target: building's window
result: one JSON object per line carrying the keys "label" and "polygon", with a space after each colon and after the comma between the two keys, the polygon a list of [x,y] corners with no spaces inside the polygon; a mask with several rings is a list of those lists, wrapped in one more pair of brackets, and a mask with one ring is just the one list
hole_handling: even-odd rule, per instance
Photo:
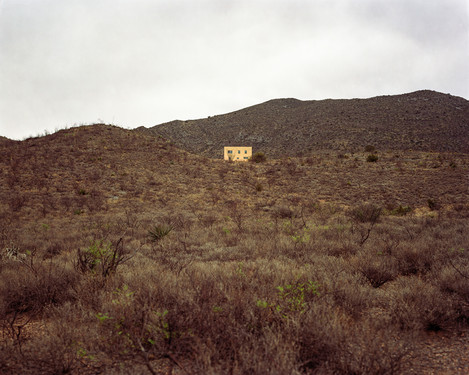
{"label": "building's window", "polygon": [[238,150],[238,154],[240,154],[240,150]]}
{"label": "building's window", "polygon": [[233,153],[232,150],[228,150],[228,152],[227,150],[228,154],[232,154]]}
{"label": "building's window", "polygon": [[239,160],[239,157],[235,158],[238,160]]}
{"label": "building's window", "polygon": [[246,149],[244,153],[247,154],[247,150]]}
{"label": "building's window", "polygon": [[248,159],[248,157],[244,157],[244,159]]}

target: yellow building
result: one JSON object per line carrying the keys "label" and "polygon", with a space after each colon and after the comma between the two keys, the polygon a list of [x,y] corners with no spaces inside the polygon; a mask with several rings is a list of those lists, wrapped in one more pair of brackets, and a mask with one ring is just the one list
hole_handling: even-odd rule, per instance
{"label": "yellow building", "polygon": [[231,146],[229,147],[224,147],[224,160],[241,161],[248,161],[250,157],[251,159],[252,153],[252,147],[239,147]]}

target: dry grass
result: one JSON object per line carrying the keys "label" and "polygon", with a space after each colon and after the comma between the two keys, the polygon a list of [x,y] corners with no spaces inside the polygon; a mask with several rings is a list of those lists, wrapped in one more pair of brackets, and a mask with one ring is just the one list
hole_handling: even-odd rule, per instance
{"label": "dry grass", "polygon": [[[0,365],[1,372],[42,373],[164,373],[217,374],[286,374],[317,373],[396,374],[409,359],[414,344],[425,331],[454,331],[466,326],[469,319],[469,278],[467,176],[469,158],[465,155],[411,153],[381,154],[377,163],[366,163],[366,152],[340,159],[332,154],[248,164],[225,163],[188,154],[163,141],[113,127],[102,125],[65,130],[47,137],[1,146],[0,203],[0,319],[2,330]],[[114,249],[126,258],[109,272],[101,272],[113,259]],[[429,198],[439,203],[428,208]],[[449,159],[458,166],[450,168]],[[97,256],[84,259],[91,252]]]}

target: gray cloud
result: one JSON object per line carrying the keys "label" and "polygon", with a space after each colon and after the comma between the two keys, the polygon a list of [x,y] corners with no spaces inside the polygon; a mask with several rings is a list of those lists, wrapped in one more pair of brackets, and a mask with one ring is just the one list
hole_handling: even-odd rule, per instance
{"label": "gray cloud", "polygon": [[278,97],[309,99],[360,97],[400,93],[427,88],[469,98],[469,21],[467,0],[365,0],[354,2],[343,0],[249,0],[152,0],[4,0],[0,5],[0,135],[19,138],[77,123],[91,123],[100,120],[130,127],[149,126],[177,118],[183,119],[196,118],[230,111]]}

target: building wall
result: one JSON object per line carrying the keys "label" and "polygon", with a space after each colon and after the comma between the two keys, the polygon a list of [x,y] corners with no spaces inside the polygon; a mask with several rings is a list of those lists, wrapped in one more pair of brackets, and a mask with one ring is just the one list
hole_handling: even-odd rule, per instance
{"label": "building wall", "polygon": [[248,161],[250,157],[251,159],[252,153],[252,147],[245,147],[231,146],[229,147],[224,147],[224,160],[243,161]]}

